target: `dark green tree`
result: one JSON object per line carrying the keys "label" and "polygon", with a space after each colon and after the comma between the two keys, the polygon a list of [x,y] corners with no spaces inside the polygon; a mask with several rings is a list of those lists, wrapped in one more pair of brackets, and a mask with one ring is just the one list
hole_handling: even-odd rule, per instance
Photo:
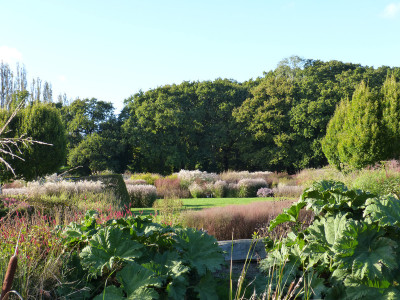
{"label": "dark green tree", "polygon": [[[61,120],[60,113],[56,108],[49,104],[35,103],[24,108],[17,114],[8,126],[9,130],[4,137],[18,137],[25,136],[41,142],[51,144],[52,146],[41,144],[32,144],[22,145],[17,149],[13,149],[14,153],[20,156],[23,160],[15,158],[9,162],[13,167],[18,178],[23,178],[27,180],[31,180],[44,175],[57,172],[65,161],[66,155],[66,138],[64,126]],[[13,174],[3,168],[2,172],[2,181],[12,178]],[[8,119],[11,114],[9,111],[1,111],[1,119],[2,125]]]}
{"label": "dark green tree", "polygon": [[337,111],[328,126],[326,136],[322,142],[323,150],[330,163],[334,164],[338,169],[349,168],[354,168],[359,169],[377,162],[387,157],[387,142],[386,131],[382,123],[382,106],[378,93],[372,92],[363,81],[357,88],[354,93],[351,101],[345,101],[338,107]]}

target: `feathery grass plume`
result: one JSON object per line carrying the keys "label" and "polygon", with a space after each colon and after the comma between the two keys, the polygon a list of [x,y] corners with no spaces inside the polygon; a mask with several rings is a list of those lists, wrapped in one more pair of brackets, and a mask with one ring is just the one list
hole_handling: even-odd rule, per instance
{"label": "feathery grass plume", "polygon": [[128,194],[129,194],[131,202],[133,207],[139,208],[152,207],[154,202],[157,198],[157,190],[155,186],[151,185],[144,185],[138,184],[140,185],[127,185]]}
{"label": "feathery grass plume", "polygon": [[180,170],[180,172],[176,174],[180,180],[181,184],[181,186],[185,187],[189,187],[193,182],[202,183],[206,183],[215,182],[220,177],[215,173],[208,173],[205,171],[203,172],[199,170],[195,170],[191,171],[187,170]]}
{"label": "feathery grass plume", "polygon": [[190,192],[186,189],[182,187],[181,188],[180,179],[176,177],[178,176],[169,176],[171,177],[160,178],[156,180],[154,184],[156,185],[158,198],[189,198],[190,196]]}

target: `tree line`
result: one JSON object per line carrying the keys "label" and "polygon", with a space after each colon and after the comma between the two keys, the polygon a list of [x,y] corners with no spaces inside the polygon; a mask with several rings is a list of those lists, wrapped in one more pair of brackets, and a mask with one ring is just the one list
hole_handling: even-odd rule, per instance
{"label": "tree line", "polygon": [[[166,174],[183,169],[198,169],[216,172],[227,170],[262,170],[294,172],[304,168],[325,166],[329,162],[339,167],[362,167],[382,159],[397,158],[400,135],[398,123],[400,110],[398,103],[400,68],[382,67],[376,68],[337,61],[324,61],[291,57],[280,62],[276,69],[265,73],[260,77],[243,82],[225,79],[167,85],[135,94],[125,100],[122,112],[116,116],[112,103],[95,99],[78,99],[68,102],[61,98],[53,103],[52,97],[44,96],[44,89],[37,90],[41,97],[31,91],[21,95],[22,88],[4,92],[3,121],[14,101],[26,101],[24,114],[33,109],[52,112],[57,116],[50,121],[58,123],[46,129],[48,136],[44,142],[51,143],[56,136],[66,139],[60,145],[65,150],[50,155],[60,155],[58,168],[76,168],[76,172],[86,174],[107,169],[116,172],[122,172],[128,169],[135,172],[154,172]],[[389,140],[396,141],[389,150],[382,146]],[[29,129],[15,124],[14,133]],[[363,158],[356,158],[349,154],[358,152]],[[28,133],[37,139],[34,130],[43,131],[36,128]],[[35,123],[51,122],[43,117]],[[51,128],[64,128],[54,132],[53,137]],[[35,170],[35,176],[40,176],[40,172]]]}

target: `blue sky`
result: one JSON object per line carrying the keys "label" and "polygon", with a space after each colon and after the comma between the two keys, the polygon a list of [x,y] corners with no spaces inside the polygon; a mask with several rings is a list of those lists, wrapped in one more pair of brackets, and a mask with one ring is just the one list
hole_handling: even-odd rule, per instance
{"label": "blue sky", "polygon": [[400,1],[369,0],[325,1],[268,1],[182,0],[156,1],[116,0],[112,1],[94,0],[23,0],[0,0],[0,58],[15,67],[16,60],[24,63],[28,72],[28,78],[38,77],[52,83],[54,96],[65,92],[69,98],[94,98],[112,102],[118,111],[122,108],[124,99],[141,90],[145,91],[160,86],[184,81],[213,80],[219,77],[243,81],[257,77],[276,67],[280,60],[293,55],[326,61],[337,60],[371,66],[400,66]]}

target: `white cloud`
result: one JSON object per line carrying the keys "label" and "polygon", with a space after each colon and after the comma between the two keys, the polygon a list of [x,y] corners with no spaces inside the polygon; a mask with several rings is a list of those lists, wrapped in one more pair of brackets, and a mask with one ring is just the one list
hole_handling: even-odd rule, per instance
{"label": "white cloud", "polygon": [[384,10],[381,14],[382,17],[385,18],[392,19],[390,18],[395,18],[400,12],[400,3],[391,3],[387,5]]}
{"label": "white cloud", "polygon": [[16,48],[12,48],[7,46],[0,46],[0,61],[2,61],[9,64],[15,63],[19,61],[22,61],[22,54]]}

